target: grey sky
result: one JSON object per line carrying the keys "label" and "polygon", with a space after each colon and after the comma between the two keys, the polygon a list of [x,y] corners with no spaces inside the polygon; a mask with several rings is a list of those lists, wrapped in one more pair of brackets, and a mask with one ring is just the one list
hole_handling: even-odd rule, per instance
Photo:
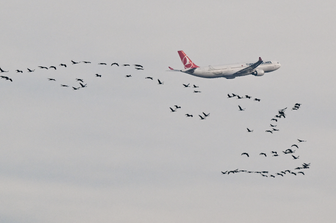
{"label": "grey sky", "polygon": [[[84,1],[28,1],[3,1],[0,10],[1,49],[0,65],[14,81],[0,80],[1,107],[0,112],[1,151],[0,162],[0,221],[5,223],[80,222],[233,222],[334,222],[335,191],[336,181],[334,164],[335,150],[335,83],[334,64],[336,48],[335,14],[336,4],[332,1],[237,1],[230,3],[219,1]],[[168,71],[168,65],[178,69],[183,67],[176,50],[184,50],[197,65],[214,65],[257,61],[259,56],[266,60],[277,60],[283,65],[279,70],[260,77],[249,76],[233,79],[205,79]],[[222,175],[220,171],[241,169],[278,171],[299,166],[304,162],[311,162],[311,168],[305,171],[305,176],[288,176],[271,179],[252,174]],[[259,152],[282,151],[297,142],[297,138],[307,139],[295,153],[301,157],[297,161],[285,156],[261,158]],[[287,118],[278,122],[279,132],[271,135],[264,132],[269,126],[271,118],[283,107],[288,107]],[[138,71],[131,67],[98,66],[98,62],[138,63],[144,65],[145,71]],[[260,103],[246,100],[227,99],[227,93],[248,94],[262,99]],[[83,78],[89,87],[76,91],[59,85],[79,86],[75,78]],[[199,84],[202,94],[194,94],[192,89],[183,87],[182,83]],[[212,113],[206,120],[201,122],[197,116],[203,112]],[[71,60],[79,61],[88,60],[92,64],[71,65]],[[181,104],[181,110],[171,114],[169,107]],[[38,69],[40,65],[57,67],[56,71]],[[290,111],[296,102],[303,103],[299,111]],[[184,113],[192,113],[196,117],[188,119]],[[250,158],[241,156],[241,152],[249,152]],[[238,104],[247,109],[243,112],[238,111]],[[58,67],[59,63],[67,63],[67,68]],[[164,81],[164,85],[157,85],[157,78]],[[154,76],[154,81],[146,80],[145,76]],[[255,130],[250,134],[245,131],[247,127]],[[27,68],[36,69],[33,73],[26,72]],[[15,73],[16,69],[24,70],[23,74]],[[95,78],[96,73],[102,74],[102,78]],[[125,74],[131,74],[132,78],[125,78]],[[46,78],[56,78],[55,83]]]}

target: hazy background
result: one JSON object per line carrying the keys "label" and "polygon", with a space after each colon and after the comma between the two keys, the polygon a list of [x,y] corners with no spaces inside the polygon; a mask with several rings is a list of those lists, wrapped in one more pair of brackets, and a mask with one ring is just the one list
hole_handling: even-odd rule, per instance
{"label": "hazy background", "polygon": [[[1,28],[0,67],[10,72],[1,74],[12,77],[13,83],[0,78],[1,107],[0,112],[0,180],[0,220],[5,223],[84,222],[274,222],[335,222],[336,181],[335,172],[335,75],[336,3],[332,1],[237,1],[230,3],[219,1],[117,1],[13,0],[2,2],[0,10]],[[277,60],[283,65],[280,69],[261,77],[248,76],[234,79],[204,79],[177,72],[167,72],[169,66],[179,69],[183,68],[176,50],[184,50],[197,66],[257,61],[259,56],[266,60]],[[299,167],[303,162],[311,163],[311,168],[305,171],[305,176],[286,175],[282,177],[268,178],[255,174],[241,174],[222,175],[220,171],[238,169],[277,171]],[[298,138],[306,140],[295,153],[301,157],[295,161],[289,156],[270,157],[271,150],[281,152],[297,142]],[[287,118],[278,121],[279,132],[271,134],[265,132],[278,110],[287,107]],[[246,94],[262,99],[260,103],[250,100],[227,99],[227,93]],[[111,62],[142,64],[145,70],[139,72],[132,67],[110,67]],[[71,88],[63,88],[59,85],[80,86],[75,78],[83,78],[88,87],[75,91]],[[184,88],[182,82],[199,85],[200,94],[194,94],[192,88]],[[57,71],[39,69],[42,66],[57,65]],[[173,114],[168,108],[177,104],[183,107]],[[93,63],[72,65],[70,60],[79,61],[87,60]],[[197,116],[203,112],[211,114],[202,122]],[[302,104],[298,111],[290,110],[297,102]],[[270,155],[266,159],[258,155],[261,151]],[[248,152],[251,158],[241,157],[241,152]],[[247,109],[243,112],[238,112],[238,104]],[[164,85],[157,85],[157,78],[164,81]],[[186,118],[185,113],[192,113],[194,118]],[[254,133],[247,133],[246,127],[253,129]],[[35,69],[34,73],[28,73],[26,68]],[[66,63],[68,68],[60,67],[59,63]],[[100,66],[99,62],[106,62],[109,66]],[[23,69],[24,73],[16,73],[15,69]],[[145,76],[152,76],[154,80],[146,80]],[[132,78],[125,78],[125,74],[131,74]],[[56,78],[55,83],[46,78]],[[94,77],[97,72],[102,78]]]}

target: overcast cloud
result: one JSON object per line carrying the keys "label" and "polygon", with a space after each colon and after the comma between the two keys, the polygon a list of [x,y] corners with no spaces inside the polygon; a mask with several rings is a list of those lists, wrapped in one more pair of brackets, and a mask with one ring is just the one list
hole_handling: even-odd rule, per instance
{"label": "overcast cloud", "polygon": [[[336,49],[335,41],[336,3],[332,1],[237,1],[228,3],[223,1],[118,1],[12,0],[2,2],[0,10],[1,49],[0,66],[13,81],[0,80],[1,107],[0,112],[1,151],[0,162],[0,221],[4,223],[89,222],[270,222],[334,222],[336,193],[335,148],[336,79],[334,69]],[[215,65],[257,61],[259,56],[266,60],[277,60],[283,65],[280,69],[261,77],[249,76],[233,79],[204,79],[177,72],[167,72],[169,65],[179,70],[183,67],[176,50],[183,50],[199,66]],[[239,169],[267,170],[273,173],[301,166],[304,162],[311,163],[304,176],[289,174],[273,178],[244,173],[224,175],[220,171]],[[265,132],[278,110],[287,107],[287,117],[278,121],[279,132],[271,134]],[[307,140],[296,152],[300,157],[297,161],[281,153],[295,143],[298,138]],[[228,92],[260,98],[261,102],[245,99],[227,99]],[[88,87],[75,91],[70,87],[79,85],[75,78],[82,78]],[[182,82],[199,85],[200,94],[194,94],[192,88],[184,88]],[[109,66],[112,62],[129,63],[130,67]],[[201,121],[197,116],[203,112],[211,114],[206,120]],[[173,114],[169,108],[176,104],[183,107]],[[135,63],[144,65],[144,71],[134,70]],[[298,111],[291,110],[295,103],[302,103]],[[39,68],[39,66],[56,66],[57,70]],[[71,60],[92,62],[72,65]],[[279,151],[280,157],[271,157],[271,151]],[[194,118],[185,118],[185,112],[194,114]],[[247,109],[243,112],[238,112],[238,104]],[[260,156],[260,152],[269,153],[267,158]],[[244,152],[250,153],[250,158],[240,155]],[[254,133],[247,133],[246,127],[253,129]],[[63,88],[60,84],[68,84],[70,88]],[[61,67],[60,63],[68,64],[67,68]],[[31,73],[27,72],[27,68],[36,70]],[[157,79],[165,83],[158,86]],[[108,66],[97,65],[104,61]],[[144,79],[151,75],[155,80]],[[17,74],[16,69],[25,71]]]}

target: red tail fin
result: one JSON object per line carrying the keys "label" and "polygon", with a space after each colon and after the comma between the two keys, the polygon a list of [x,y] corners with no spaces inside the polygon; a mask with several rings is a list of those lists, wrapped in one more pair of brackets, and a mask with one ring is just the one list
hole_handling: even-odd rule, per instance
{"label": "red tail fin", "polygon": [[192,62],[188,56],[183,52],[185,51],[180,50],[182,51],[178,51],[178,53],[180,57],[185,69],[195,68],[200,67],[198,66]]}

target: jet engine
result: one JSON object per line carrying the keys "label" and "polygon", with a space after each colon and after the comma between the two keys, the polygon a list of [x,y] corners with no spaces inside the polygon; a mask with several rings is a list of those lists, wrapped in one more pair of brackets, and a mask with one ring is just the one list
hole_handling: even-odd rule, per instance
{"label": "jet engine", "polygon": [[265,70],[260,69],[256,69],[258,70],[255,70],[252,74],[256,76],[263,76],[265,72],[263,71]]}

